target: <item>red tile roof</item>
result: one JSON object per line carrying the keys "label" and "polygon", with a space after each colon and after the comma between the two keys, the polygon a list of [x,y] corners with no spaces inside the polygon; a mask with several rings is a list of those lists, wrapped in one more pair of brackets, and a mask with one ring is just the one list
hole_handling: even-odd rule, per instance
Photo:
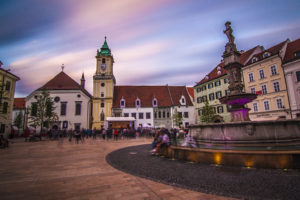
{"label": "red tile roof", "polygon": [[[208,75],[207,75],[199,82],[195,85],[198,85],[212,80],[222,76],[226,75],[226,70],[222,67],[224,67],[224,62],[219,63]],[[218,74],[218,67],[220,67],[219,70],[221,73]]]}
{"label": "red tile roof", "polygon": [[269,52],[271,55],[269,56],[272,56],[278,54],[283,47],[286,42],[287,41],[284,41],[270,48],[259,53],[252,56],[247,63],[247,64],[244,65],[248,65],[252,64],[252,58],[254,57],[258,58],[257,59],[256,63],[257,62],[264,59],[263,56],[265,52]]}
{"label": "red tile roof", "polygon": [[187,89],[189,94],[192,98],[193,100],[194,98],[194,88],[192,87],[187,87]]}
{"label": "red tile roof", "polygon": [[168,86],[173,103],[174,106],[179,106],[181,105],[180,102],[181,97],[184,96],[186,101],[186,105],[191,106],[193,106],[193,104],[189,95],[186,87],[184,86]]}
{"label": "red tile roof", "polygon": [[[198,85],[212,80],[218,78],[227,74],[226,70],[222,67],[224,67],[224,63],[223,61],[220,63],[207,75],[208,79],[207,80],[206,76],[199,82],[194,86],[196,86]],[[244,64],[246,63],[249,58],[253,53],[253,52],[259,48],[263,48],[262,47],[258,45],[259,46],[256,46],[251,49],[246,51],[241,54],[241,63]],[[220,69],[221,73],[218,74],[218,67],[220,67]]]}
{"label": "red tile roof", "polygon": [[[188,94],[185,86],[165,86],[115,86],[114,91],[113,108],[119,108],[121,99],[125,99],[126,107],[136,107],[135,104],[136,99],[139,98],[141,101],[141,107],[153,107],[152,102],[155,97],[158,102],[158,107],[169,107],[173,105],[179,105],[179,99],[183,93],[187,102],[187,105],[191,106],[193,105]],[[177,96],[180,95],[180,97]]]}
{"label": "red tile roof", "polygon": [[299,55],[297,58],[295,54],[296,52],[300,52],[300,38],[292,42],[288,43],[284,59],[284,63],[288,63],[287,62],[295,60],[300,58]]}
{"label": "red tile roof", "polygon": [[13,107],[14,111],[16,109],[25,109],[25,98],[14,98],[14,102]]}
{"label": "red tile roof", "polygon": [[65,73],[62,71],[55,76],[55,77],[50,80],[44,85],[40,88],[37,90],[80,90],[84,92],[87,96],[92,97],[89,93],[89,92],[85,90],[85,89],[69,76]]}

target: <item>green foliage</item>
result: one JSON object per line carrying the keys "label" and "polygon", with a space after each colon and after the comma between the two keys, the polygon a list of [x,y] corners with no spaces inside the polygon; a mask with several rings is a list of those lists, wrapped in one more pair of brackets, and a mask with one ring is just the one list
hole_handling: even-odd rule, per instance
{"label": "green foliage", "polygon": [[207,102],[206,100],[205,105],[202,110],[201,121],[201,122],[206,123],[212,123],[215,116],[215,114],[212,106],[209,105],[208,100]]}
{"label": "green foliage", "polygon": [[58,120],[58,115],[53,111],[55,110],[54,103],[53,99],[50,96],[48,92],[44,91],[37,97],[37,102],[33,103],[30,108],[31,112],[31,116],[29,118],[29,124],[34,127],[40,126],[42,131],[43,126],[44,127],[48,127],[48,126],[50,123]]}
{"label": "green foliage", "polygon": [[16,126],[19,130],[23,125],[23,115],[22,111],[20,111],[14,120],[14,126]]}
{"label": "green foliage", "polygon": [[177,110],[176,108],[174,111],[173,117],[172,115],[173,122],[176,127],[179,127],[182,123],[182,114],[180,114]]}

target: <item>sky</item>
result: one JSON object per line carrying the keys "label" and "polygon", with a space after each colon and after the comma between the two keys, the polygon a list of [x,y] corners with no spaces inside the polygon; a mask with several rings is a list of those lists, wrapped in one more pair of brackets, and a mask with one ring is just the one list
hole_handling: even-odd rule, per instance
{"label": "sky", "polygon": [[96,52],[102,45],[105,37],[114,57],[114,69],[117,85],[183,85],[192,86],[198,82],[220,62],[227,39],[223,32],[225,21],[231,21],[236,44],[239,50],[247,50],[259,45],[268,48],[287,39],[294,40],[300,37],[300,0],[294,0],[196,0],[53,0],[49,1],[33,0],[0,0],[0,58],[4,67],[22,79],[17,82],[15,97],[24,97],[43,85],[61,71],[61,65],[65,64],[64,72],[70,76],[79,83],[83,72],[86,80],[86,88],[92,95],[93,87],[93,76],[96,70]]}

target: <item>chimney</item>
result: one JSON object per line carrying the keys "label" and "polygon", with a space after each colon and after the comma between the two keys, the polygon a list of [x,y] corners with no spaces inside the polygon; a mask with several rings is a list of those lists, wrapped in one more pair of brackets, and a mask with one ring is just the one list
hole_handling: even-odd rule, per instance
{"label": "chimney", "polygon": [[85,82],[84,73],[82,73],[81,82],[81,84],[80,84],[82,88],[85,88]]}
{"label": "chimney", "polygon": [[1,69],[3,64],[0,59],[0,67]]}

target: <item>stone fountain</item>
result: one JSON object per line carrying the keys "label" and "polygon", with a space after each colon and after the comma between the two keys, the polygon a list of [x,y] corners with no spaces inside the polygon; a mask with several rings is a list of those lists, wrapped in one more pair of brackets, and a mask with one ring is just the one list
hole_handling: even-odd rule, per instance
{"label": "stone fountain", "polygon": [[220,102],[227,105],[231,114],[231,122],[227,123],[211,123],[207,124],[191,125],[189,133],[192,138],[194,138],[197,144],[197,148],[191,148],[175,145],[162,152],[165,156],[173,158],[219,165],[229,165],[240,166],[249,168],[253,167],[268,168],[280,168],[284,169],[291,168],[300,168],[300,120],[255,121],[250,121],[248,113],[250,109],[244,106],[248,103],[252,101],[256,98],[256,94],[248,93],[243,92],[243,86],[241,78],[241,69],[243,66],[240,61],[240,54],[235,45],[230,21],[225,23],[226,29],[224,32],[228,39],[223,56],[224,60],[224,67],[227,72],[229,81],[229,95],[219,98]]}
{"label": "stone fountain", "polygon": [[245,107],[246,104],[254,100],[257,96],[256,94],[248,93],[243,92],[243,86],[242,82],[241,75],[242,74],[241,69],[243,66],[240,61],[241,53],[238,51],[234,42],[234,37],[232,34],[232,29],[230,25],[230,22],[226,22],[225,27],[226,25],[226,29],[224,32],[227,36],[229,40],[225,47],[225,51],[223,55],[224,61],[224,69],[227,71],[229,83],[229,87],[228,88],[230,92],[229,94],[219,99],[222,104],[228,105],[228,110],[231,114],[231,122],[242,121],[250,121],[249,114],[248,115],[249,109]]}

